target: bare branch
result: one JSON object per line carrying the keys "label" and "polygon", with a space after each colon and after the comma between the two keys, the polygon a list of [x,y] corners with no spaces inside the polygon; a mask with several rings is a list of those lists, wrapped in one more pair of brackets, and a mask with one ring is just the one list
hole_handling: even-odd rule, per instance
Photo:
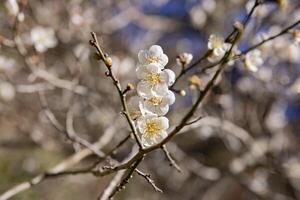
{"label": "bare branch", "polygon": [[120,82],[116,78],[113,74],[112,71],[111,66],[112,68],[112,61],[110,60],[111,58],[104,54],[98,42],[97,36],[96,33],[93,32],[91,33],[93,40],[89,41],[91,45],[96,48],[97,52],[99,53],[100,59],[104,62],[106,66],[108,71],[106,75],[111,78],[118,92],[122,105],[124,114],[130,127],[136,141],[140,149],[143,149],[143,147],[139,137],[134,123],[132,119],[128,110],[125,93],[124,95],[122,90]]}
{"label": "bare branch", "polygon": [[136,168],[135,172],[146,180],[153,188],[156,192],[158,192],[163,193],[163,192],[155,183],[153,179],[151,179],[151,175],[149,174],[144,173],[141,171],[137,169]]}
{"label": "bare branch", "polygon": [[174,167],[177,171],[181,173],[182,171],[178,164],[176,162],[172,157],[170,154],[170,153],[167,149],[165,145],[164,146],[163,144],[162,149],[164,152],[166,156],[170,163],[170,166]]}

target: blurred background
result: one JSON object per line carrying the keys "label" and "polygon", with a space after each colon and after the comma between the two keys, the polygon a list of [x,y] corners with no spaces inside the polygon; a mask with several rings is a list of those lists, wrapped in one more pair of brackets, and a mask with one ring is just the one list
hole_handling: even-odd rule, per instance
{"label": "blurred background", "polygon": [[[177,55],[184,52],[193,54],[193,63],[206,52],[209,35],[216,34],[225,37],[232,31],[232,25],[235,20],[242,20],[253,5],[253,1],[241,0],[92,0],[0,0],[0,194],[12,187],[62,163],[72,169],[88,166],[97,157],[82,153],[82,147],[70,143],[58,128],[49,119],[49,113],[54,116],[60,127],[70,130],[106,152],[129,134],[129,128],[120,112],[121,108],[118,96],[111,82],[105,75],[105,66],[93,59],[94,49],[89,46],[90,32],[95,31],[103,48],[113,59],[113,70],[125,88],[127,83],[137,83],[135,72],[138,51],[158,43],[170,59],[167,67],[179,74],[180,68],[176,63]],[[240,60],[227,67],[224,74],[201,107],[197,112],[203,119],[187,128],[166,146],[182,170],[181,174],[171,166],[162,151],[158,150],[148,155],[141,165],[141,169],[149,173],[164,193],[157,193],[142,177],[136,176],[115,198],[135,200],[177,199],[181,200],[272,199],[281,200],[300,199],[300,159],[299,155],[300,119],[300,45],[292,34],[287,34],[261,47],[263,53],[264,63],[255,73],[247,71]],[[97,178],[90,175],[77,175],[50,179],[12,198],[18,200],[64,200],[95,199],[105,188],[113,176]],[[270,1],[258,8],[250,22],[238,47],[242,51],[264,38],[277,33],[285,27],[300,19],[300,2],[296,0]],[[189,78],[194,74],[198,75],[203,87],[213,73],[214,69],[204,73],[200,69],[209,63],[205,61],[188,73],[174,88],[185,91],[185,96],[176,95],[176,101],[168,114],[171,126],[175,126],[194,102],[198,92],[189,87]],[[113,157],[120,161],[128,156],[135,140],[130,140]],[[135,93],[131,91],[129,98]]]}

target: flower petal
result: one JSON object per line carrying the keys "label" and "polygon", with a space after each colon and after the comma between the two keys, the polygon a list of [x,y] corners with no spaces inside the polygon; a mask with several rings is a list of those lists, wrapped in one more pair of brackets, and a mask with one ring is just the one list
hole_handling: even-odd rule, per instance
{"label": "flower petal", "polygon": [[158,124],[160,129],[163,130],[167,130],[169,127],[169,122],[168,118],[161,116],[163,117],[159,117],[158,120]]}
{"label": "flower petal", "polygon": [[145,64],[147,61],[147,50],[140,50],[138,53],[138,59],[141,64]]}
{"label": "flower petal", "polygon": [[167,64],[169,60],[167,55],[166,54],[162,54],[160,57],[160,61],[161,69],[163,69]]}
{"label": "flower petal", "polygon": [[173,71],[169,69],[165,69],[163,72],[166,79],[165,79],[168,86],[169,86],[173,85],[175,81],[175,77],[176,77],[174,72]]}
{"label": "flower petal", "polygon": [[213,54],[219,57],[223,57],[225,53],[224,49],[220,48],[216,48],[213,50]]}
{"label": "flower petal", "polygon": [[140,79],[145,79],[147,77],[148,71],[146,67],[144,66],[138,66],[136,70],[137,78]]}
{"label": "flower petal", "polygon": [[145,66],[148,73],[159,73],[161,70],[159,65],[154,63],[152,63],[150,64]]}
{"label": "flower petal", "polygon": [[161,46],[157,45],[154,45],[149,48],[149,53],[151,56],[155,56],[158,57],[163,54],[163,48],[162,50]]}
{"label": "flower petal", "polygon": [[152,89],[151,85],[147,84],[148,83],[144,81],[140,81],[137,86],[137,92],[139,95],[139,96],[143,97],[147,97],[152,94]]}
{"label": "flower petal", "polygon": [[170,105],[174,104],[175,100],[175,94],[171,91],[169,90],[166,96],[163,97],[162,104],[167,105],[165,104]]}
{"label": "flower petal", "polygon": [[169,89],[167,84],[165,83],[160,83],[162,84],[158,84],[153,87],[152,90],[154,92],[158,95],[160,96],[164,96],[168,93]]}
{"label": "flower petal", "polygon": [[158,116],[162,116],[167,114],[169,110],[169,105],[164,105],[166,106],[156,106],[157,108],[156,109],[156,113]]}

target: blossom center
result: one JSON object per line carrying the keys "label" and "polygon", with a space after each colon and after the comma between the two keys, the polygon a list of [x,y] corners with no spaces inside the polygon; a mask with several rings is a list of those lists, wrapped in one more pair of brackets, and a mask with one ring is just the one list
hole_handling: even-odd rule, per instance
{"label": "blossom center", "polygon": [[40,44],[45,43],[45,37],[41,36],[38,36],[36,40],[36,42]]}
{"label": "blossom center", "polygon": [[160,130],[159,126],[158,125],[155,120],[151,119],[147,119],[145,123],[144,122],[143,127],[145,134],[145,135],[150,136],[150,137],[156,135]]}
{"label": "blossom center", "polygon": [[152,85],[153,85],[157,84],[161,82],[159,74],[155,73],[149,73],[147,77],[147,81]]}
{"label": "blossom center", "polygon": [[157,106],[161,104],[162,100],[162,98],[160,97],[150,97],[152,98],[148,99],[148,103],[149,101],[152,105]]}
{"label": "blossom center", "polygon": [[157,63],[160,61],[159,57],[153,56],[147,56],[146,60],[146,64]]}
{"label": "blossom center", "polygon": [[213,49],[220,48],[221,48],[223,44],[223,40],[220,38],[216,38],[210,42],[212,42]]}

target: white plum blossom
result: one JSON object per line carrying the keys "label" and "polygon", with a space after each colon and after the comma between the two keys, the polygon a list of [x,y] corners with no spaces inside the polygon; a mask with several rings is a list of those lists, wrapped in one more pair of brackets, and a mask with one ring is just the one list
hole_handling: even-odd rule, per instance
{"label": "white plum blossom", "polygon": [[147,113],[147,111],[158,115],[159,116],[166,115],[169,110],[169,106],[175,103],[175,96],[173,92],[172,91],[168,91],[166,95],[162,95],[162,96],[154,94],[145,98],[143,103],[144,109]]}
{"label": "white plum blossom", "polygon": [[144,66],[139,66],[136,71],[137,73],[137,78],[141,80],[138,84],[137,87],[137,91],[140,96],[143,97],[151,96],[153,92],[157,93],[159,95],[163,95],[167,94],[168,90],[168,87],[172,85],[174,83],[175,79],[175,75],[173,71],[168,69],[162,70],[161,70],[159,65],[154,63]]}
{"label": "white plum blossom", "polygon": [[260,67],[264,62],[263,60],[261,51],[257,49],[254,50],[246,54],[244,62],[246,67],[249,71],[256,72],[258,71],[258,67]]}
{"label": "white plum blossom", "polygon": [[157,64],[162,70],[168,62],[168,58],[166,54],[163,53],[163,49],[159,46],[158,45],[154,45],[150,47],[149,50],[140,50],[138,54],[138,58],[141,65]]}
{"label": "white plum blossom", "polygon": [[[137,128],[141,137],[142,144],[145,146],[150,146],[158,143],[164,139],[168,135],[166,131],[169,127],[169,121],[165,116],[169,110],[169,106],[175,102],[175,96],[173,92],[168,89],[175,81],[175,74],[172,70],[164,68],[168,61],[168,57],[163,52],[162,48],[157,45],[153,45],[147,50],[141,50],[138,55],[139,61],[136,71],[137,78],[140,80],[137,86],[137,92],[138,96],[134,96],[129,100],[127,105],[129,114],[136,122]],[[185,63],[189,63],[192,58],[192,54],[182,54]]]}
{"label": "white plum blossom", "polygon": [[156,115],[152,114],[148,114],[140,117],[137,122],[137,127],[141,135],[141,139],[144,146],[150,146],[158,143],[162,141],[168,135],[166,131],[169,127],[169,120],[165,117],[159,117]]}
{"label": "white plum blossom", "polygon": [[212,51],[208,58],[207,58],[209,62],[216,62],[221,60],[224,55],[225,55],[226,51],[230,49],[230,45],[229,43],[225,43],[224,38],[213,34],[209,36],[208,43],[208,49]]}
{"label": "white plum blossom", "polygon": [[47,27],[36,26],[38,27],[34,27],[31,31],[31,39],[33,43],[36,50],[41,53],[42,53],[48,50],[47,49],[55,47],[57,44],[57,40],[55,36],[55,33],[53,29],[49,27],[45,28]]}

